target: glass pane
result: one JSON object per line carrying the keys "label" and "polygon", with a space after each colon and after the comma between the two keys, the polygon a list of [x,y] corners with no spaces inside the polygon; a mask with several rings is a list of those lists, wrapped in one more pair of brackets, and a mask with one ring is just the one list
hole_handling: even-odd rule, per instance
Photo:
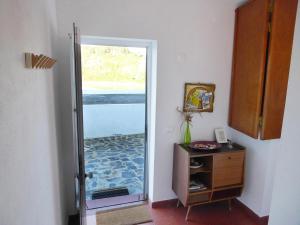
{"label": "glass pane", "polygon": [[145,94],[146,82],[146,48],[139,48],[116,46],[82,45],[83,108],[85,152],[85,169],[87,174],[92,173],[93,176],[86,179],[86,196],[87,200],[103,199],[108,197],[130,195],[140,195],[144,193],[145,118],[145,106],[146,98]]}

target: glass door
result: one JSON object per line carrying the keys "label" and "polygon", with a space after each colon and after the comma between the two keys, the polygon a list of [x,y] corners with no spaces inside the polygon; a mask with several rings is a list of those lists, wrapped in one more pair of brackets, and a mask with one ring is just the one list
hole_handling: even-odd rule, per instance
{"label": "glass door", "polygon": [[85,181],[86,199],[87,208],[91,209],[127,203],[144,200],[145,192],[146,142],[147,137],[146,128],[146,98],[147,47],[136,47],[128,45],[104,44],[81,44],[82,72],[82,92],[84,155],[85,173],[88,175]]}

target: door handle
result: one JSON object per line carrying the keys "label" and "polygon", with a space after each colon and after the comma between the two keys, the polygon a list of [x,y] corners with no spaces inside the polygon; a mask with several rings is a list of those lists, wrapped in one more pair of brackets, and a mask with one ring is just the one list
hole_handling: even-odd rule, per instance
{"label": "door handle", "polygon": [[93,173],[91,172],[87,173],[85,173],[85,178],[87,178],[92,179],[93,177]]}

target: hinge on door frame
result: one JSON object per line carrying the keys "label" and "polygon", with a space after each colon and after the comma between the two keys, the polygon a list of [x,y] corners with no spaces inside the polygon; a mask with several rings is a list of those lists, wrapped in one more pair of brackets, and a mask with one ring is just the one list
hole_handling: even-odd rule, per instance
{"label": "hinge on door frame", "polygon": [[271,13],[273,13],[274,5],[274,1],[276,0],[271,0],[270,2],[269,9],[269,13],[273,14]]}
{"label": "hinge on door frame", "polygon": [[272,28],[272,24],[270,20],[268,23],[268,32],[271,33]]}
{"label": "hinge on door frame", "polygon": [[272,18],[274,7],[274,0],[271,0],[270,3],[268,13],[269,13],[268,20],[268,29],[269,33],[271,33],[272,25]]}
{"label": "hinge on door frame", "polygon": [[261,115],[259,118],[259,127],[262,128],[263,124],[263,117]]}

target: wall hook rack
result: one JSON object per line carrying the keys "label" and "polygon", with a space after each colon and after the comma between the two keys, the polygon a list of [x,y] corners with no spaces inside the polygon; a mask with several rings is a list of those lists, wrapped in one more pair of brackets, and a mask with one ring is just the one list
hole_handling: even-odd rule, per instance
{"label": "wall hook rack", "polygon": [[48,69],[52,68],[56,61],[56,60],[44,55],[40,54],[41,55],[36,55],[32,53],[25,53],[25,67],[27,68],[34,69]]}

